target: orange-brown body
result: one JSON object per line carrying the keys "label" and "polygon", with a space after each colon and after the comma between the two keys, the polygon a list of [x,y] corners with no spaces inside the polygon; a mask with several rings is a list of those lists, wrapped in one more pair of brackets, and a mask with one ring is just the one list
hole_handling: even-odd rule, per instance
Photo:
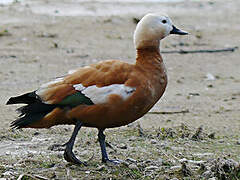
{"label": "orange-brown body", "polygon": [[65,76],[57,79],[41,86],[38,90],[15,97],[11,97],[6,104],[27,104],[17,109],[20,113],[19,118],[11,123],[11,127],[19,129],[22,128],[48,128],[55,125],[66,124],[74,124],[75,126],[71,137],[67,143],[65,143],[64,159],[69,162],[77,164],[86,164],[78,159],[73,152],[73,148],[75,140],[79,131],[82,126],[98,128],[98,140],[100,145],[102,157],[102,162],[117,164],[122,161],[109,159],[106,151],[106,147],[104,131],[107,128],[111,128],[126,125],[138,119],[148,112],[160,98],[164,93],[167,83],[167,79],[166,70],[159,50],[160,40],[171,34],[187,35],[187,33],[176,28],[172,23],[171,19],[165,15],[151,14],[151,13],[144,16],[138,24],[134,33],[134,42],[137,52],[136,64],[130,64],[117,60],[112,60],[104,61],[81,68],[75,71],[71,71]]}
{"label": "orange-brown body", "polygon": [[56,108],[45,116],[44,118],[28,126],[32,128],[48,128],[55,125],[64,124],[75,124],[75,120],[79,120],[87,127],[94,127],[102,129],[122,126],[130,123],[141,117],[148,112],[164,93],[167,83],[167,77],[165,68],[158,48],[147,48],[143,49],[138,49],[137,52],[136,64],[129,64],[121,61],[113,60],[104,61],[91,65],[87,67],[81,68],[72,74],[65,76],[63,81],[49,85],[47,90],[40,96],[42,100],[46,102],[46,103],[55,104],[59,103],[62,99],[76,91],[73,87],[74,84],[78,84],[80,83],[86,87],[93,85],[100,87],[107,86],[113,84],[123,84],[131,87],[135,87],[136,91],[128,99],[124,100],[117,94],[112,94],[106,103],[90,105],[80,105],[73,108]]}

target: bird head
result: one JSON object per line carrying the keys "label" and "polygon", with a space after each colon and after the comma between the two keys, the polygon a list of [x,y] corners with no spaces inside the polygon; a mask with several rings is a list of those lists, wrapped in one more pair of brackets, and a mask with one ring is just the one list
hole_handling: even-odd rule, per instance
{"label": "bird head", "polygon": [[137,25],[136,29],[134,33],[134,42],[136,49],[147,47],[155,46],[159,46],[159,41],[164,38],[171,34],[185,35],[188,34],[188,33],[179,29],[174,26],[170,18],[166,15],[155,14],[149,13],[142,18]]}

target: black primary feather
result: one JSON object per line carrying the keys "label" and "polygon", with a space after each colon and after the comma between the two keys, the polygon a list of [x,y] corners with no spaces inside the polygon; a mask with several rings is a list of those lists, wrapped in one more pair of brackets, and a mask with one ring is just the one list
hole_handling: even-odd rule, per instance
{"label": "black primary feather", "polygon": [[13,104],[28,104],[17,109],[17,113],[18,111],[20,113],[19,118],[14,121],[11,123],[11,127],[14,128],[18,129],[26,127],[26,126],[35,122],[41,119],[47,114],[57,107],[57,105],[51,104],[47,104],[43,103],[38,95],[37,95],[34,90],[33,92],[28,93],[15,97],[11,97],[6,104],[8,105]]}
{"label": "black primary feather", "polygon": [[40,98],[39,97],[35,92],[35,91],[28,93],[15,97],[11,97],[6,104],[8,105],[13,104],[31,104],[37,102],[41,102]]}

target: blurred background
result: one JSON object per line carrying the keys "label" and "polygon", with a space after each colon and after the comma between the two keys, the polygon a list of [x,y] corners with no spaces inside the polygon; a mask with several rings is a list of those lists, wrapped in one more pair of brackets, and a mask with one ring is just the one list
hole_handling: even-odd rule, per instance
{"label": "blurred background", "polygon": [[[146,151],[147,155],[135,153],[136,157],[155,159],[154,155],[165,157],[162,153],[151,151],[167,145],[173,143],[177,147],[181,145],[180,149],[170,150],[177,158],[190,157],[194,159],[200,158],[192,155],[186,156],[187,151],[191,152],[193,147],[203,147],[195,151],[211,152],[210,156],[203,155],[210,163],[212,157],[223,151],[235,160],[240,161],[239,156],[240,130],[240,55],[238,47],[240,46],[240,0],[102,0],[0,0],[0,134],[5,138],[0,139],[0,156],[8,152],[3,158],[10,158],[12,162],[17,162],[11,158],[14,151],[17,158],[32,156],[25,151],[32,147],[28,144],[33,144],[34,156],[40,149],[46,153],[54,153],[47,149],[50,142],[63,143],[62,141],[69,138],[72,128],[65,126],[55,127],[50,130],[24,130],[16,134],[10,130],[9,125],[16,117],[15,106],[4,106],[9,97],[18,95],[36,89],[42,84],[67,73],[71,69],[108,59],[119,59],[131,63],[135,62],[136,53],[133,43],[133,34],[137,22],[147,13],[152,12],[169,14],[175,26],[190,33],[188,36],[170,36],[162,41],[160,47],[165,64],[168,71],[168,84],[165,94],[152,110],[138,121],[128,126],[108,131],[115,142],[131,143],[136,141],[124,141],[125,135],[120,138],[116,135],[118,130],[123,134],[129,129],[139,127],[153,134],[162,128],[172,128],[183,125],[195,128],[201,127],[209,134],[214,133],[217,139],[212,147],[208,140],[204,140],[209,144],[197,144],[180,140],[176,142],[171,139],[162,145],[162,141],[157,141],[156,145],[149,144],[150,140],[140,141],[147,144],[135,152]],[[94,130],[86,129],[81,141],[91,137],[95,139]],[[112,154],[117,156],[124,155],[132,150],[126,149],[112,150]],[[93,144],[84,144],[84,148],[89,149],[94,152],[97,145]],[[58,163],[63,160],[54,156],[52,162]],[[177,164],[171,162],[169,167]],[[171,159],[171,154],[165,159]],[[34,136],[36,132],[42,134]],[[184,152],[183,147],[189,150]],[[207,145],[211,150],[206,150]],[[94,163],[99,159],[94,158]]]}
{"label": "blurred background", "polygon": [[[195,0],[94,0],[74,0],[70,1],[46,0],[0,0],[0,52],[1,104],[5,103],[8,97],[37,88],[39,85],[64,74],[69,70],[105,59],[121,59],[133,63],[135,59],[135,50],[132,38],[136,24],[145,14],[150,12],[165,13],[169,15],[176,26],[191,33],[189,36],[171,36],[161,41],[161,49],[168,71],[169,83],[165,95],[153,109],[153,111],[179,111],[187,109],[190,113],[179,115],[174,114],[169,117],[161,117],[150,115],[146,116],[147,121],[141,121],[144,127],[159,126],[166,123],[169,127],[186,121],[195,126],[202,124],[221,132],[239,132],[240,128],[239,121],[239,51],[216,53],[191,53],[181,54],[167,51],[213,50],[239,47],[239,7],[239,1],[217,1],[211,0],[207,1]],[[2,105],[2,120],[5,127],[14,118],[13,108]]]}

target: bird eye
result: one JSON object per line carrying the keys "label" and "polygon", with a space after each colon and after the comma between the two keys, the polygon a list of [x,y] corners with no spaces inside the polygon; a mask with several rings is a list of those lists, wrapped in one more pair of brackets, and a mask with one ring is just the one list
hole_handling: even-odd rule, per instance
{"label": "bird eye", "polygon": [[166,20],[162,20],[163,25],[164,24],[168,22]]}

